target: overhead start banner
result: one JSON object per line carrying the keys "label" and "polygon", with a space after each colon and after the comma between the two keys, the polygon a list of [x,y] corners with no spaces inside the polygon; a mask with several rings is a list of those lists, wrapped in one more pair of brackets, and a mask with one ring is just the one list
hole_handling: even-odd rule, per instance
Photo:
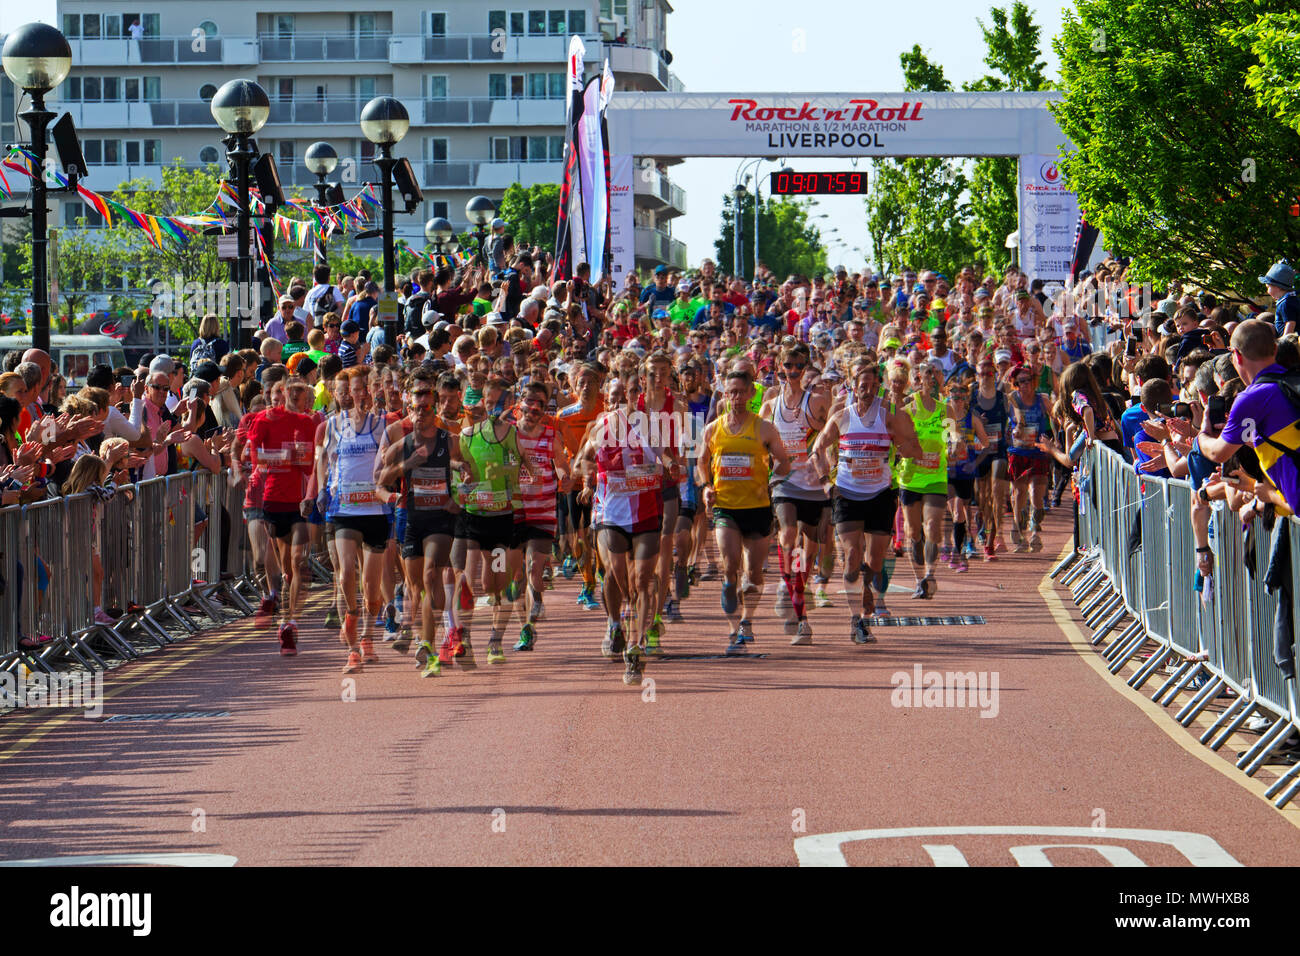
{"label": "overhead start banner", "polygon": [[1055,156],[1042,154],[1024,154],[1019,159],[1019,227],[1021,266],[1031,278],[1041,278],[1047,281],[1066,281],[1070,274],[1079,219],[1079,208],[1076,195],[1066,188]]}
{"label": "overhead start banner", "polygon": [[609,111],[611,149],[614,153],[653,157],[745,156],[981,156],[1055,152],[1066,140],[1047,107],[1060,93],[926,93],[647,93],[628,91],[614,94]]}

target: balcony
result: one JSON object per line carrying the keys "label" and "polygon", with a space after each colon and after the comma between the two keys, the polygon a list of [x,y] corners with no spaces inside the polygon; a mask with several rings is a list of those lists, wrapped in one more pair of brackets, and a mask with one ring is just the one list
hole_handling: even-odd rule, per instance
{"label": "balcony", "polygon": [[[487,34],[469,34],[444,36],[396,35],[391,37],[388,48],[388,61],[395,65],[450,62],[564,63],[567,59],[569,35],[545,36],[494,36]],[[599,64],[601,41],[598,35],[583,36],[588,64]]]}
{"label": "balcony", "polygon": [[69,39],[73,61],[77,68],[96,66],[205,64],[210,65],[255,65],[258,61],[259,52],[255,37],[214,37],[183,35],[164,37],[147,37],[138,41],[127,38]]}
{"label": "balcony", "polygon": [[682,269],[687,267],[686,245],[657,229],[645,227],[635,227],[634,246],[636,260],[662,263]]}
{"label": "balcony", "polygon": [[670,218],[686,214],[686,198],[684,190],[670,182],[668,178],[651,167],[647,170],[634,170],[634,200],[637,205],[654,210],[662,217]]}
{"label": "balcony", "polygon": [[563,126],[565,115],[565,101],[561,99],[505,99],[452,97],[424,100],[424,125],[431,126],[461,125],[518,126]]}
{"label": "balcony", "polygon": [[515,161],[466,160],[468,161],[428,162],[424,164],[423,185],[428,188],[450,188],[502,190],[515,183],[525,186],[541,183],[559,183],[563,176],[563,162],[557,161],[519,162]]}
{"label": "balcony", "polygon": [[[611,68],[621,87],[645,91],[681,91],[682,85],[661,58],[657,50],[634,46],[610,43],[604,46],[603,53],[608,55]],[[604,59],[599,50],[600,59],[592,61],[599,63]]]}
{"label": "balcony", "polygon": [[331,32],[327,33],[298,33],[288,36],[261,34],[257,37],[262,62],[319,61],[323,62],[388,61],[391,33],[355,34]]}

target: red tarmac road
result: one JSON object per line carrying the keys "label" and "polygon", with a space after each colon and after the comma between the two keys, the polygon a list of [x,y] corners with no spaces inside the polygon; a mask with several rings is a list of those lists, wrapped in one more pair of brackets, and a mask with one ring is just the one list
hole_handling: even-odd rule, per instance
{"label": "red tarmac road", "polygon": [[[355,677],[355,701],[346,701],[341,644],[322,626],[324,589],[315,588],[297,659],[280,658],[273,634],[248,622],[205,634],[107,675],[105,715],[228,710],[228,717],[106,722],[46,709],[0,718],[0,856],[9,860],[95,854],[227,854],[242,864],[794,864],[799,861],[918,865],[1108,864],[1099,851],[1079,847],[1040,851],[1011,848],[1048,844],[1102,845],[1114,863],[1125,850],[1149,865],[1203,863],[1300,865],[1299,811],[1274,811],[1228,763],[1089,662],[1096,652],[1078,650],[1077,613],[1062,590],[1040,584],[1067,541],[1069,514],[1053,512],[1042,554],[1006,556],[961,576],[942,570],[933,602],[890,593],[892,614],[985,616],[984,626],[876,627],[879,642],[864,648],[849,643],[846,598],[832,582],[833,608],[810,611],[815,645],[792,648],[772,612],[772,578],[756,626],[755,656],[728,660],[716,581],[697,587],[663,641],[672,658],[647,663],[653,689],[624,687],[621,666],[598,656],[605,616],[574,607],[577,582],[557,578],[535,652],[510,654],[506,665],[488,666],[483,611],[475,626],[477,669],[447,668],[441,678],[421,680],[411,658],[380,644],[381,661]],[[917,669],[997,675],[996,708],[894,706],[896,675]],[[799,839],[845,831],[980,827],[1082,828],[1082,835],[886,834],[846,843]],[[900,559],[896,581],[910,589],[913,574]],[[1130,831],[1183,831],[1208,841]]]}

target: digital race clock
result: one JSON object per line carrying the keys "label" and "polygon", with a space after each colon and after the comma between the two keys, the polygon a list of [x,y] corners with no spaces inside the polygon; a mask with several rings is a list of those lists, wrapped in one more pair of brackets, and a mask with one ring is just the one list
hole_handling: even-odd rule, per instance
{"label": "digital race clock", "polygon": [[865,194],[867,190],[867,177],[865,173],[855,172],[815,172],[803,173],[783,170],[771,173],[771,181],[770,193],[774,195],[834,195]]}

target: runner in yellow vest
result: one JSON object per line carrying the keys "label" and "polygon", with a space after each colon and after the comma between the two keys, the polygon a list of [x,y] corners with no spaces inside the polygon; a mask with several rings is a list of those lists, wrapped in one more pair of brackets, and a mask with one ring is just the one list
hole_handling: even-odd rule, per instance
{"label": "runner in yellow vest", "polygon": [[923,453],[917,458],[899,458],[898,476],[904,515],[905,534],[910,544],[912,565],[918,581],[913,598],[931,598],[937,589],[933,571],[937,562],[948,489],[947,461],[949,438],[955,428],[948,405],[939,395],[939,370],[925,362],[916,369],[913,382],[915,390],[904,408],[911,418]]}
{"label": "runner in yellow vest", "polygon": [[[713,509],[715,536],[722,564],[722,607],[732,629],[727,654],[744,654],[744,644],[754,639],[750,617],[761,601],[763,563],[768,555],[773,517],[768,480],[790,473],[790,460],[776,427],[747,409],[753,394],[753,380],[746,370],[733,369],[725,378],[725,411],[705,428],[698,472],[705,506]],[[743,595],[743,613],[740,581],[742,554],[748,582]],[[775,464],[769,472],[768,456]]]}

